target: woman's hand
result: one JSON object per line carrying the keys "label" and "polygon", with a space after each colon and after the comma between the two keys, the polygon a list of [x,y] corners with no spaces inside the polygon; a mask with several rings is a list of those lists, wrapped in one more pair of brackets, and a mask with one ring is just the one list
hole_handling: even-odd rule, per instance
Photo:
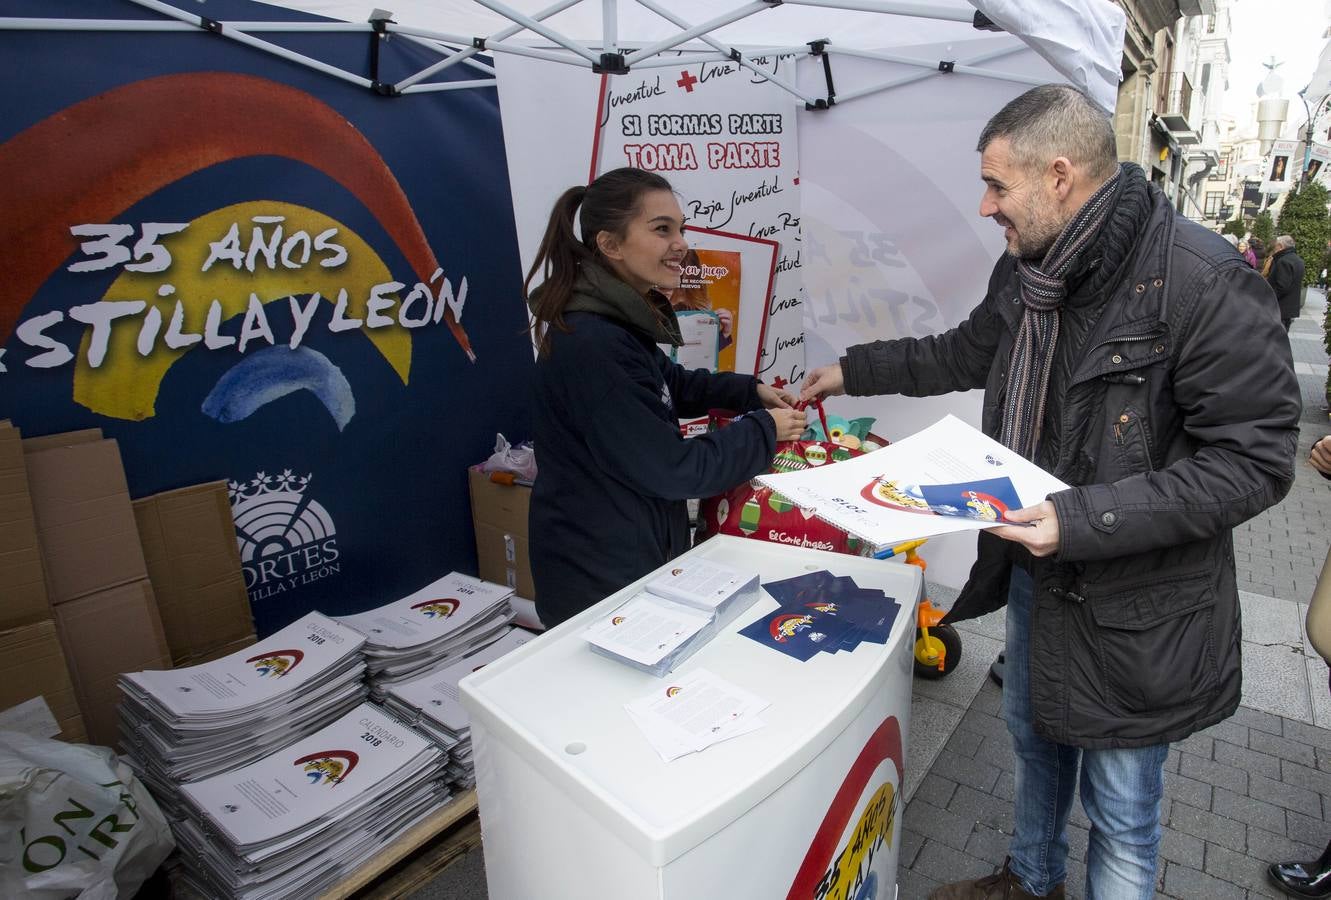
{"label": "woman's hand", "polygon": [[730,309],[723,307],[719,307],[712,311],[716,314],[719,321],[721,336],[727,339],[731,338],[733,329],[733,314]]}
{"label": "woman's hand", "polygon": [[830,396],[844,395],[844,377],[840,364],[832,365],[818,368],[810,372],[803,383],[800,399],[806,401],[821,400]]}
{"label": "woman's hand", "polygon": [[759,381],[757,388],[757,394],[765,409],[790,409],[795,405],[796,399],[790,392],[780,389],[776,389]]}
{"label": "woman's hand", "polygon": [[807,428],[805,411],[788,408],[773,408],[768,410],[774,421],[776,428],[776,437],[779,442],[798,440]]}

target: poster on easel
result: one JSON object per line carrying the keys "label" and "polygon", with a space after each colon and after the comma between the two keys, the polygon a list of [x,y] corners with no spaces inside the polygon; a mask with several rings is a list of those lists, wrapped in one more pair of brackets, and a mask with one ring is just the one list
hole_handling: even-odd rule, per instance
{"label": "poster on easel", "polygon": [[[689,328],[685,346],[689,345],[689,336],[701,329],[696,338],[705,345],[710,334],[712,344],[703,348],[712,354],[712,363],[706,367],[713,371],[735,372],[735,340],[739,318],[742,257],[739,251],[691,248],[685,256],[680,287],[670,293],[669,298],[679,320],[682,332]],[[677,357],[677,361],[684,365],[683,357]]]}

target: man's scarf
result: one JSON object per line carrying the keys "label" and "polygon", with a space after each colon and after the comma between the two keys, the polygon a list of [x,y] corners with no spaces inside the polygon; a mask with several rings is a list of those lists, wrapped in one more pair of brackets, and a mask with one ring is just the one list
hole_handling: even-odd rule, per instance
{"label": "man's scarf", "polygon": [[1039,264],[1022,259],[1017,266],[1024,313],[1012,352],[1001,438],[1002,444],[1032,460],[1040,439],[1049,379],[1059,332],[1059,311],[1067,294],[1066,277],[1098,233],[1113,205],[1120,179],[1117,174],[1105,182],[1069,221]]}

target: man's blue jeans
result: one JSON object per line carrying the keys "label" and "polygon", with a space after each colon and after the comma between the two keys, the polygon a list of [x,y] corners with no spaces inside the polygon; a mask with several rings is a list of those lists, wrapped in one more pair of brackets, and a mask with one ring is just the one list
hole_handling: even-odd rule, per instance
{"label": "man's blue jeans", "polygon": [[1030,626],[1034,592],[1031,575],[1014,565],[1006,617],[1005,675],[1003,689],[1004,713],[1016,752],[1015,829],[1010,848],[1010,867],[1028,892],[1041,896],[1065,880],[1068,849],[1066,828],[1081,765],[1080,787],[1082,803],[1091,824],[1087,865],[1087,900],[1124,900],[1153,897],[1160,835],[1159,812],[1168,744],[1128,749],[1084,750],[1051,742],[1034,734],[1030,695]]}

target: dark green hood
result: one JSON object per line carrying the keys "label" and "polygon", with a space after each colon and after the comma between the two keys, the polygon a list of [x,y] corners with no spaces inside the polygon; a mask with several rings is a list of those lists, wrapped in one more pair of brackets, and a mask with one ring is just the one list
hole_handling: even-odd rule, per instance
{"label": "dark green hood", "polygon": [[[682,339],[676,318],[668,300],[658,292],[652,291],[644,298],[624,282],[601,266],[591,261],[583,261],[564,312],[590,312],[615,321],[659,344],[682,345]],[[532,310],[545,287],[544,283],[531,292],[528,305]]]}

